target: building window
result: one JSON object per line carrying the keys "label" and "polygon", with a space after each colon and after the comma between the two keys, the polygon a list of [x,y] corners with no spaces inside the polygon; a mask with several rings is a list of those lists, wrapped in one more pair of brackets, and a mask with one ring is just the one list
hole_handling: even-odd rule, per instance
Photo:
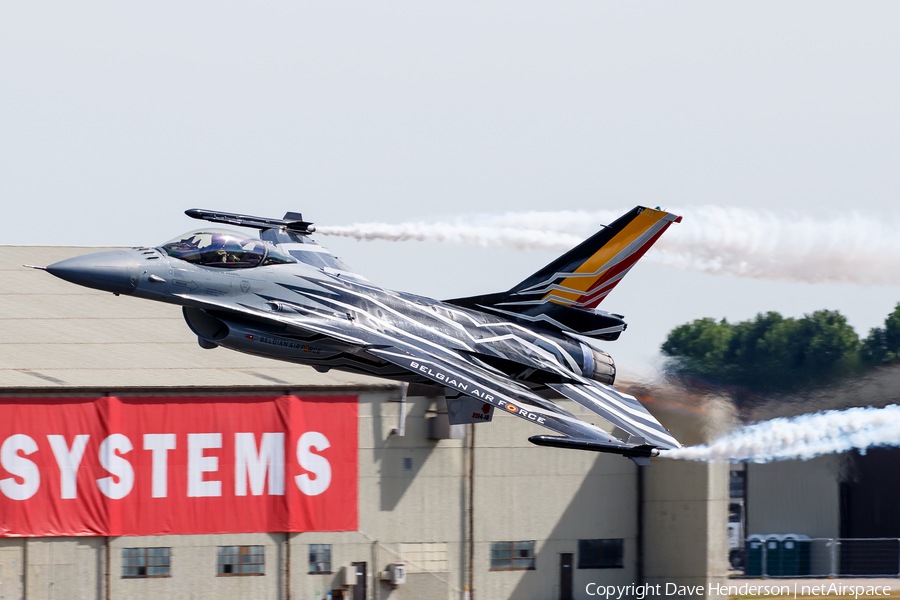
{"label": "building window", "polygon": [[309,548],[309,573],[314,574],[327,574],[331,573],[331,544],[311,544]]}
{"label": "building window", "polygon": [[406,574],[426,572],[450,572],[448,543],[438,542],[436,543],[399,543],[399,560],[406,565]]}
{"label": "building window", "polygon": [[515,542],[491,542],[491,570],[535,570],[534,545],[535,541],[519,541]]}
{"label": "building window", "polygon": [[578,540],[578,569],[623,568],[624,539],[595,539],[591,540]]}
{"label": "building window", "polygon": [[730,472],[730,479],[729,484],[730,498],[744,498],[745,494],[745,471],[738,471],[734,470]]}
{"label": "building window", "polygon": [[165,548],[123,548],[122,552],[123,578],[170,577],[170,548]]}
{"label": "building window", "polygon": [[220,546],[217,550],[218,559],[217,574],[222,576],[264,575],[264,546]]}

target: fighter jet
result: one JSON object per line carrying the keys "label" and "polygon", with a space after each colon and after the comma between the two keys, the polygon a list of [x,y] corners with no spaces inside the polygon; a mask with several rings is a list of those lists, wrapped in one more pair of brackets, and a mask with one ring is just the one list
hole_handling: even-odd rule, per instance
{"label": "fighter jet", "polygon": [[[600,303],[671,224],[682,218],[659,209],[637,207],[506,292],[441,301],[383,288],[369,281],[313,241],[314,225],[295,212],[277,220],[194,208],[185,214],[204,221],[260,230],[258,237],[210,226],[180,236],[160,246],[99,252],[64,260],[41,269],[78,285],[182,306],[184,319],[204,349],[222,348],[311,366],[322,373],[334,369],[443,388],[451,423],[481,423],[491,421],[495,409],[549,429],[556,435],[534,435],[528,439],[534,444],[621,454],[644,466],[662,449],[680,448],[679,442],[634,397],[614,389],[615,365],[603,344],[616,340],[627,326],[622,316],[597,309]],[[613,425],[615,434],[580,418],[552,400],[566,396]]]}

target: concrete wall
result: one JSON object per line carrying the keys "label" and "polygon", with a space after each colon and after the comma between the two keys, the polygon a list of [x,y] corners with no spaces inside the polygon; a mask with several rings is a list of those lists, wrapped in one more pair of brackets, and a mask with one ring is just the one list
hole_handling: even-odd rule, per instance
{"label": "concrete wall", "polygon": [[23,560],[25,565],[24,580],[24,598],[45,598],[49,600],[99,600],[104,586],[105,573],[104,552],[105,538],[86,537],[82,538],[69,537],[67,538],[31,538],[24,540],[25,546]]}
{"label": "concrete wall", "polygon": [[[474,493],[475,518],[474,591],[476,598],[559,598],[559,553],[573,553],[577,562],[578,539],[624,538],[624,569],[574,569],[575,598],[586,598],[585,585],[590,582],[612,585],[629,585],[635,580],[637,508],[637,469],[631,461],[620,456],[537,447],[527,441],[528,436],[539,433],[538,427],[524,421],[499,415],[492,424],[476,426]],[[490,542],[495,541],[522,541],[536,540],[536,571],[490,571]]]}
{"label": "concrete wall", "polygon": [[[229,534],[223,535],[121,537],[112,539],[110,543],[110,598],[159,598],[213,600],[231,598],[278,598],[283,596],[282,579],[280,575],[283,566],[284,534]],[[171,547],[171,578],[122,579],[122,549],[132,547]],[[265,576],[217,576],[217,546],[263,545],[265,554]]]}
{"label": "concrete wall", "polygon": [[710,584],[725,584],[728,571],[727,529],[729,464],[697,463],[685,461],[654,461],[653,467],[644,470],[645,486],[644,538],[645,542],[645,579],[647,583],[665,585],[670,582],[678,586],[703,586],[703,597],[719,597],[710,593]]}
{"label": "concrete wall", "polygon": [[780,534],[793,533],[825,538],[840,537],[840,483],[841,455],[827,455],[806,461],[782,461],[765,464],[747,464],[747,534]]}
{"label": "concrete wall", "polygon": [[0,600],[18,600],[24,597],[24,575],[23,570],[25,540],[20,538],[0,538]]}

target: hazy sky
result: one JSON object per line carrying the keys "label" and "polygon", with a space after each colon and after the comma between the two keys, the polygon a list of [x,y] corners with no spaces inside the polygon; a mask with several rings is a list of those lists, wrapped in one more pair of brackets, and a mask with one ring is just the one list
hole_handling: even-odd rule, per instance
{"label": "hazy sky", "polygon": [[[2,3],[0,16],[0,244],[155,245],[197,225],[181,213],[194,206],[277,217],[291,209],[322,225],[377,220],[390,222],[461,213],[678,205],[689,220],[690,206],[704,204],[841,213],[851,210],[896,217],[900,187],[900,3],[803,2],[679,3],[517,2],[240,3],[230,2],[79,3]],[[631,327],[610,349],[625,373],[645,370],[672,326],[702,316],[745,318],[766,309],[796,316],[822,307],[842,310],[861,333],[878,324],[900,298],[900,288],[777,283],[689,273],[640,264],[602,306],[626,315]],[[322,242],[370,278],[387,286],[445,298],[506,289],[554,258],[552,253],[485,250],[432,243],[368,243],[322,238]]]}

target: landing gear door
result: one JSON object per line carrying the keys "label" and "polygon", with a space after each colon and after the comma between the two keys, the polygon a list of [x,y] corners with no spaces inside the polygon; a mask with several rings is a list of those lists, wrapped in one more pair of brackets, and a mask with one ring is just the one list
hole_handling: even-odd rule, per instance
{"label": "landing gear door", "polygon": [[451,425],[474,423],[491,422],[494,408],[491,404],[460,394],[455,390],[446,389],[445,392],[449,421]]}

